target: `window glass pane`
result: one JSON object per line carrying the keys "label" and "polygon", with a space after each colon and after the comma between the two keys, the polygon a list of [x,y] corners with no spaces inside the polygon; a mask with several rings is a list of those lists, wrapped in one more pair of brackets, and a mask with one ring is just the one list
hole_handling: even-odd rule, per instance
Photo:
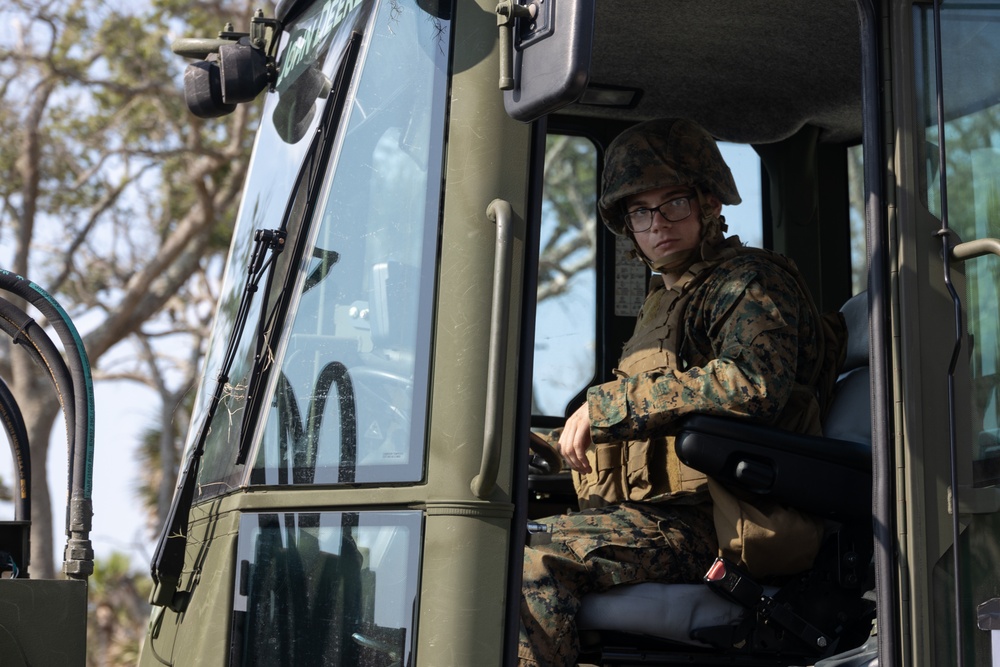
{"label": "window glass pane", "polygon": [[380,667],[412,664],[422,513],[413,511],[389,512],[246,514],[241,517],[234,599],[231,666],[250,667],[279,665]]}
{"label": "window glass pane", "polygon": [[[1000,65],[1000,23],[994,3],[966,2],[958,4],[942,3],[942,26],[945,116],[945,134],[948,218],[950,226],[962,240],[1000,237],[1000,102],[1000,83],[993,74]],[[1000,260],[992,255],[963,262],[967,293],[963,295],[967,321],[974,421],[971,429],[976,441],[972,443],[977,485],[1000,483],[1000,337],[997,304],[1000,299]],[[920,107],[924,112],[925,141],[921,158],[927,180],[921,184],[928,207],[937,217],[941,215],[939,139],[933,57],[933,14],[930,7],[915,8],[915,41],[919,47],[917,91],[921,93]]]}
{"label": "window glass pane", "polygon": [[[934,12],[930,5],[913,7],[917,103],[924,129],[923,141],[918,143],[919,194],[924,206],[940,219],[946,209],[949,226],[961,241],[1000,236],[1000,81],[1000,16],[996,2],[967,0],[940,3],[943,119],[943,141],[938,125],[938,94],[935,78]],[[968,335],[963,337],[961,352],[969,362],[969,405],[956,405],[959,417],[972,421],[958,431],[971,433],[971,442],[958,442],[959,452],[971,452],[972,484],[978,487],[995,487],[1000,484],[1000,315],[997,311],[1000,258],[990,255],[966,261],[952,268],[954,277],[964,272],[966,291],[960,295]],[[963,633],[968,664],[990,664],[991,645],[986,633],[975,631],[975,604],[995,596],[995,558],[1000,540],[1000,513],[983,511],[963,516],[964,532],[959,543],[961,570],[960,589],[964,591],[963,627],[973,629]],[[947,553],[935,564],[931,601],[935,665],[955,662],[955,621],[952,553]],[[947,382],[944,373],[951,350],[941,350],[939,358],[943,374],[932,382]],[[926,229],[913,231],[931,236],[941,228],[934,220]],[[943,288],[940,278],[930,277],[932,284]],[[940,187],[942,173],[946,178],[946,188]],[[943,485],[944,470],[935,482]],[[943,165],[940,153],[942,143],[945,149]],[[969,496],[960,491],[960,502]],[[959,461],[964,469],[968,461]]]}
{"label": "window glass pane", "polygon": [[449,40],[448,22],[425,12],[415,0],[381,3],[353,101],[337,169],[321,212],[312,253],[307,253],[298,298],[292,305],[295,315],[280,354],[280,369],[251,483],[269,484],[322,484],[418,481],[422,478],[433,290],[440,198]]}
{"label": "window glass pane", "polygon": [[[288,223],[288,243],[295,243],[301,230],[299,224],[308,189],[297,176],[313,158],[316,133],[330,95],[318,94],[316,83],[336,79],[352,31],[362,31],[370,15],[370,5],[359,5],[337,20],[325,20],[322,15],[323,5],[317,4],[288,26],[281,38],[281,49],[278,61],[282,74],[274,89],[266,94],[253,158],[235,230],[205,368],[192,422],[191,438],[197,438],[205,431],[205,452],[200,466],[196,500],[201,500],[230,490],[243,479],[245,465],[235,465],[257,342],[257,324],[265,315],[262,307],[266,296],[273,305],[278,287],[265,296],[266,279],[260,282],[261,288],[249,297],[244,331],[236,325],[247,282],[248,266],[255,247],[255,234],[262,230],[275,230]],[[231,365],[218,392],[221,399],[210,424],[205,423],[230,342],[234,343]],[[291,253],[279,253],[272,269],[276,286],[283,285]],[[288,209],[288,199],[295,199],[295,205]]]}
{"label": "window glass pane", "polygon": [[542,211],[533,382],[533,414],[563,416],[566,406],[573,397],[592,383],[595,373],[596,292],[595,275],[597,209],[597,151],[593,143],[585,138],[551,134],[547,139]]}
{"label": "window glass pane", "polygon": [[723,157],[732,173],[743,203],[733,207],[724,207],[724,213],[728,227],[727,235],[738,235],[745,245],[763,248],[762,217],[761,173],[760,158],[750,145],[720,142],[719,147]]}
{"label": "window glass pane", "polygon": [[852,294],[858,294],[867,289],[867,241],[865,225],[865,213],[863,149],[861,144],[848,149],[847,153],[848,161],[848,175],[851,259],[852,273]]}

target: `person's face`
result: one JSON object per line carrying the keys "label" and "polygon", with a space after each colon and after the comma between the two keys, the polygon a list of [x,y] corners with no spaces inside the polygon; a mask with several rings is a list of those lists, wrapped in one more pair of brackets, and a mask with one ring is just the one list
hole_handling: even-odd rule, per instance
{"label": "person's face", "polygon": [[[698,246],[701,240],[701,213],[697,196],[694,190],[687,187],[671,186],[646,191],[626,198],[626,212],[634,215],[638,211],[640,216],[645,216],[643,209],[652,213],[651,223],[648,229],[641,231],[632,231],[640,249],[649,260],[654,263],[677,253],[693,249]],[[708,204],[715,209],[717,215],[722,205],[713,197],[709,195]],[[682,218],[671,221],[666,218],[675,217],[678,210],[683,213],[687,203],[688,214]],[[635,229],[641,229],[642,225],[635,225]],[[660,212],[667,211],[667,217]]]}

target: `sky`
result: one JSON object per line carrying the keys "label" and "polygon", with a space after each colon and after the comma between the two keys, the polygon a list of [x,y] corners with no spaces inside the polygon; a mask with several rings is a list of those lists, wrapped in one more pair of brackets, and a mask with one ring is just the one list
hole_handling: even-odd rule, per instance
{"label": "sky", "polygon": [[[155,544],[155,536],[149,536],[141,503],[135,492],[138,467],[135,459],[136,445],[143,430],[156,422],[158,397],[150,390],[130,382],[95,382],[95,446],[93,492],[94,515],[91,537],[96,558],[106,558],[116,551],[128,555],[134,569],[140,571],[147,569]],[[57,569],[61,566],[63,549],[66,542],[64,523],[66,501],[67,461],[65,423],[60,414],[55,424],[50,445],[48,477],[53,509],[55,561]],[[8,485],[12,479],[13,465],[8,448],[0,446],[0,474]],[[0,503],[0,520],[11,520],[15,517],[11,503]]]}

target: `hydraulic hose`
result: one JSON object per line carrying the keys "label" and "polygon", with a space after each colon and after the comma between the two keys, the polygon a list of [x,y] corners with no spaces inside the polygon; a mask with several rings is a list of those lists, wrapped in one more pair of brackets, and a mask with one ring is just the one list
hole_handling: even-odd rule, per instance
{"label": "hydraulic hose", "polygon": [[69,578],[86,579],[93,571],[93,551],[89,537],[92,521],[92,494],[95,414],[94,409],[93,384],[89,362],[83,341],[68,315],[58,302],[42,288],[29,280],[4,269],[0,269],[0,288],[20,297],[35,307],[48,319],[63,345],[72,382],[75,413],[69,455],[70,463],[70,490],[67,544],[64,553],[63,571]]}
{"label": "hydraulic hose", "polygon": [[20,410],[7,384],[0,377],[0,418],[7,434],[16,468],[16,486],[13,492],[14,498],[15,520],[22,521],[30,520],[30,507],[31,503],[30,486],[30,461],[29,444],[26,427]]}
{"label": "hydraulic hose", "polygon": [[[66,425],[67,451],[71,451],[73,443],[73,426],[76,422],[76,412],[72,376],[60,352],[43,329],[25,312],[7,300],[0,298],[0,329],[10,336],[14,344],[22,347],[39,367],[46,371],[52,382],[60,406],[63,411]],[[25,487],[18,493],[28,502],[15,505],[15,518],[30,520],[30,454],[28,446],[27,430],[15,398],[8,388],[4,385],[10,400],[6,412],[18,419],[23,433],[20,443],[15,442],[20,438],[8,432],[15,461],[18,468],[18,484]],[[7,421],[7,414],[3,414],[5,425]]]}
{"label": "hydraulic hose", "polygon": [[19,346],[27,352],[34,362],[48,374],[53,384],[59,404],[65,414],[67,447],[71,449],[73,442],[73,426],[76,422],[76,414],[72,376],[61,354],[44,330],[25,312],[7,300],[0,297],[0,329],[10,336],[14,344]]}
{"label": "hydraulic hose", "polygon": [[296,464],[296,474],[309,475],[308,479],[300,480],[309,483],[314,483],[318,448],[326,402],[331,386],[336,384],[342,433],[342,439],[338,483],[354,483],[357,443],[357,418],[355,414],[355,398],[353,384],[348,370],[344,364],[335,361],[325,365],[317,378],[313,401],[310,404],[307,427],[307,436],[306,459],[303,466]]}

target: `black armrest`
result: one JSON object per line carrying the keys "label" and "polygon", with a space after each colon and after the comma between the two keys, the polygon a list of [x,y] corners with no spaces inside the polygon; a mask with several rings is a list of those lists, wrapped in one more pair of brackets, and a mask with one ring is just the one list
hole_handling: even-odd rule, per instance
{"label": "black armrest", "polygon": [[675,440],[675,449],[683,462],[720,482],[759,494],[768,495],[784,503],[818,515],[836,519],[863,518],[871,515],[871,447],[859,443],[798,434],[737,419],[697,415],[686,420]]}

